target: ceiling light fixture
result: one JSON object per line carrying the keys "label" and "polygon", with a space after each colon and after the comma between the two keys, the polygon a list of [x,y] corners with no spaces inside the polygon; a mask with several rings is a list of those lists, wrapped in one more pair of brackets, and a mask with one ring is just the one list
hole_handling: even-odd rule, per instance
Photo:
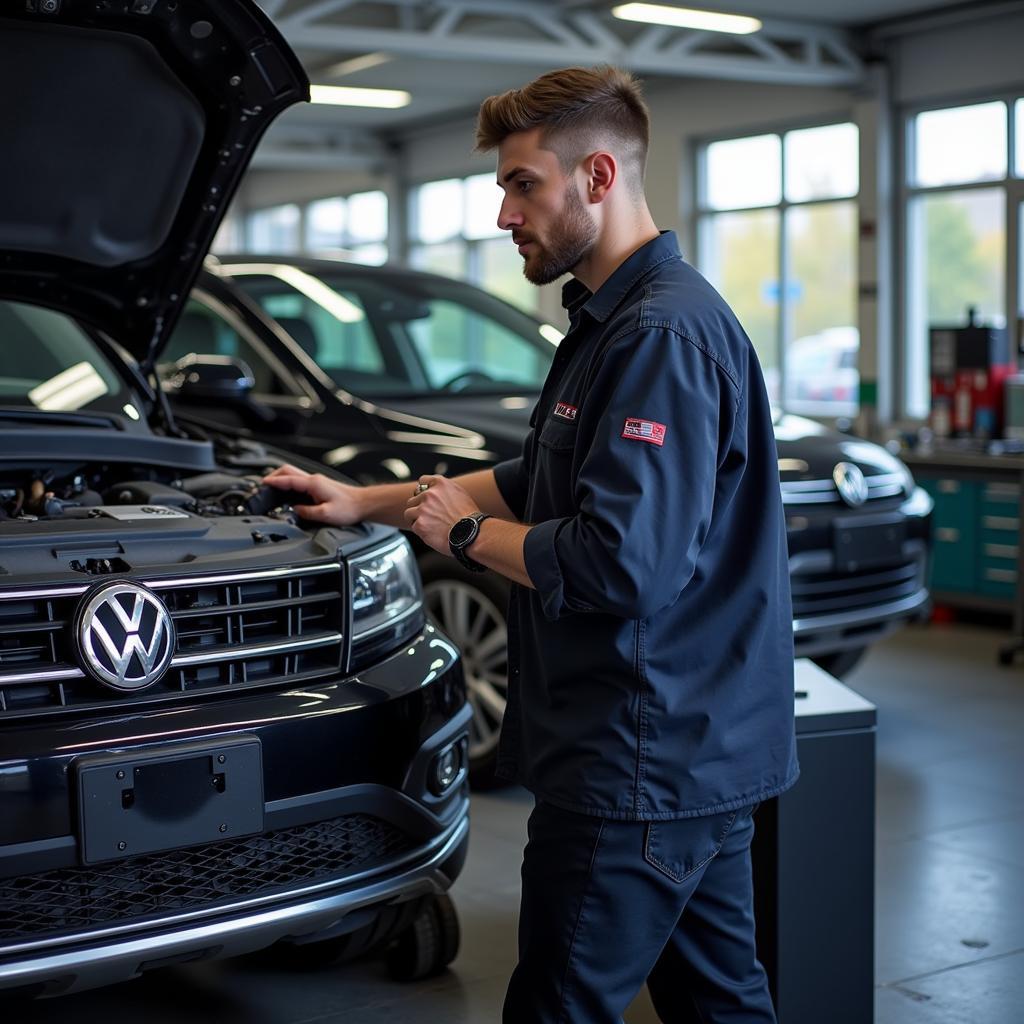
{"label": "ceiling light fixture", "polygon": [[763,24],[758,18],[649,3],[628,3],[612,8],[612,14],[622,20],[733,34],[749,34],[759,31]]}
{"label": "ceiling light fixture", "polygon": [[366,54],[329,65],[317,72],[318,77],[337,78],[367,70],[377,67],[394,60],[394,56],[383,52],[376,52]]}
{"label": "ceiling light fixture", "polygon": [[335,105],[395,109],[407,106],[411,100],[411,93],[401,90],[318,85],[311,85],[311,103]]}

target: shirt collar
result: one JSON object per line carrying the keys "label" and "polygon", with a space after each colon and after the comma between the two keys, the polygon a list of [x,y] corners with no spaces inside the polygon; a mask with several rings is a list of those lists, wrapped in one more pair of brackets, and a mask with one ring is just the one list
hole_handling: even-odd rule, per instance
{"label": "shirt collar", "polygon": [[591,293],[579,280],[573,278],[564,285],[562,291],[562,304],[572,318],[582,309],[599,322],[604,322],[638,281],[645,276],[657,265],[670,259],[681,259],[681,251],[674,231],[661,231],[657,237],[646,243],[624,260],[595,293]]}

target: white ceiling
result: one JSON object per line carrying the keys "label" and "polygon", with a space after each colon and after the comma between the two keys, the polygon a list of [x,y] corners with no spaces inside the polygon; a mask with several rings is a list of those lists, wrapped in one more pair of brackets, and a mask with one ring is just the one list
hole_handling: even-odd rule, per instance
{"label": "white ceiling", "polygon": [[[264,166],[287,166],[289,152],[301,153],[294,166],[364,166],[376,159],[366,136],[387,139],[417,126],[472,115],[486,96],[522,85],[548,68],[573,63],[615,62],[636,70],[649,85],[679,75],[815,85],[851,85],[860,75],[858,30],[868,23],[959,7],[976,11],[988,4],[982,0],[800,0],[685,0],[690,6],[755,15],[766,21],[765,31],[754,38],[661,30],[661,36],[610,17],[612,0],[259,0],[293,45],[314,83],[402,89],[412,93],[412,104],[398,111],[304,105],[285,113],[261,148]],[[374,67],[337,73],[335,65],[371,53],[386,53],[388,60]]]}

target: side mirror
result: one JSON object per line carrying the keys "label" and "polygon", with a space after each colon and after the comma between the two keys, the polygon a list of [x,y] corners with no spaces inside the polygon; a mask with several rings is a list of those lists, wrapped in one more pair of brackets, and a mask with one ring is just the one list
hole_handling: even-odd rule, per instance
{"label": "side mirror", "polygon": [[160,368],[163,385],[174,401],[192,409],[194,415],[203,415],[195,406],[214,407],[229,411],[232,416],[240,418],[243,424],[257,430],[264,430],[270,427],[283,429],[284,418],[278,412],[258,401],[251,395],[256,382],[253,372],[246,362],[235,357],[207,354],[201,356],[191,352],[174,363]]}
{"label": "side mirror", "polygon": [[208,354],[202,355],[192,353],[183,357],[167,369],[166,380],[171,390],[180,398],[186,400],[214,400],[230,402],[247,402],[255,384],[255,379],[252,369],[243,361],[233,357]]}

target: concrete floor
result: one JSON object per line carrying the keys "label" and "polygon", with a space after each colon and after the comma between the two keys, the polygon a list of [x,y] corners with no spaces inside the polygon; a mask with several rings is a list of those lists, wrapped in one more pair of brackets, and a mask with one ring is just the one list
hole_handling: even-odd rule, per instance
{"label": "concrete floor", "polygon": [[[1022,1024],[1024,1020],[1024,668],[1001,669],[995,654],[1006,632],[964,626],[912,628],[876,647],[847,682],[879,706],[876,1024]],[[484,1024],[498,1020],[505,983],[514,962],[519,857],[531,801],[523,790],[475,796],[469,862],[453,893],[460,912],[463,935],[461,953],[445,976],[412,987],[392,984],[375,961],[319,971],[289,972],[257,959],[166,969],[109,989],[73,995],[0,1015],[6,1023],[37,1022],[146,1021],[150,1024],[314,1024]],[[627,1024],[653,1024],[657,1020],[642,994],[626,1016]]]}

